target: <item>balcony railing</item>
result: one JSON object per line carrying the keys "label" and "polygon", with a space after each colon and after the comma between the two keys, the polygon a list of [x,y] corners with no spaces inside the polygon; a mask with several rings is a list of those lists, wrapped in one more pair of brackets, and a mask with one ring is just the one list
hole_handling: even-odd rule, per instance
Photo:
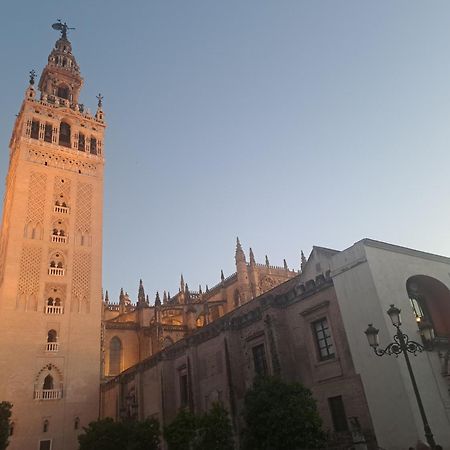
{"label": "balcony railing", "polygon": [[51,237],[51,242],[58,243],[67,243],[67,236],[53,235]]}
{"label": "balcony railing", "polygon": [[64,310],[63,311],[63,306],[56,306],[46,305],[45,312],[47,314],[63,314]]}
{"label": "balcony railing", "polygon": [[51,390],[35,390],[34,393],[34,399],[37,400],[54,400],[61,399],[62,397],[62,390],[60,389],[55,389]]}
{"label": "balcony railing", "polygon": [[55,342],[47,342],[46,347],[46,351],[49,352],[57,352],[59,347],[59,343]]}
{"label": "balcony railing", "polygon": [[64,206],[55,205],[54,208],[54,212],[59,213],[68,214],[69,212],[69,208]]}
{"label": "balcony railing", "polygon": [[60,276],[64,276],[65,272],[64,268],[49,267],[48,272],[49,275]]}

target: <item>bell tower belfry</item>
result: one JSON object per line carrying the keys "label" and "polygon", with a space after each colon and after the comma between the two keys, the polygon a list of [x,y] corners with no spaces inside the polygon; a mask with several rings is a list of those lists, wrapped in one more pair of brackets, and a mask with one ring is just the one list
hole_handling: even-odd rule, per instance
{"label": "bell tower belfry", "polygon": [[98,96],[98,108],[95,115],[90,115],[78,100],[83,81],[67,35],[68,25],[59,22],[53,25],[61,34],[50,54],[36,90],[34,70],[30,74],[30,82],[15,123],[10,142],[10,159],[5,191],[0,243],[0,399],[13,403],[12,419],[15,425],[8,449],[77,450],[77,434],[91,421],[97,419],[99,397],[101,308],[103,170],[104,166],[103,145],[105,125],[102,107],[102,96]]}

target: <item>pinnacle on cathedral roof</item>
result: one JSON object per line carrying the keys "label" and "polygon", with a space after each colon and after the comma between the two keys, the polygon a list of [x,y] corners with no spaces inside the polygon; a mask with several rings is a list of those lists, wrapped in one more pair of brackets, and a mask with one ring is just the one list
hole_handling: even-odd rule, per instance
{"label": "pinnacle on cathedral roof", "polygon": [[138,291],[138,298],[137,305],[138,307],[142,307],[146,305],[146,300],[145,293],[143,285],[142,279],[140,279]]}
{"label": "pinnacle on cathedral roof", "polygon": [[303,252],[303,250],[301,250],[301,266],[300,264],[301,270],[305,270],[304,269],[306,265],[307,261]]}
{"label": "pinnacle on cathedral roof", "polygon": [[244,262],[246,261],[245,254],[243,250],[238,237],[236,239],[236,249],[235,256],[236,262]]}
{"label": "pinnacle on cathedral roof", "polygon": [[249,251],[250,257],[250,263],[251,265],[255,265],[256,263],[254,255],[252,248],[251,247]]}
{"label": "pinnacle on cathedral roof", "polygon": [[269,264],[270,266],[268,257],[266,254],[265,257],[265,263],[268,268]]}
{"label": "pinnacle on cathedral roof", "polygon": [[224,281],[225,277],[224,276],[223,270],[221,270],[221,281]]}
{"label": "pinnacle on cathedral roof", "polygon": [[158,290],[156,293],[155,302],[155,306],[161,306],[161,302]]}

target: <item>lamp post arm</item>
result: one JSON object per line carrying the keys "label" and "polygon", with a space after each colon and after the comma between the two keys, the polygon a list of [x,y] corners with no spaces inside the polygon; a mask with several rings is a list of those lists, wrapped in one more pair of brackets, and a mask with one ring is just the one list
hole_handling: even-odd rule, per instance
{"label": "lamp post arm", "polygon": [[421,398],[415,378],[411,365],[408,353],[408,346],[404,336],[398,325],[397,327],[396,325],[397,331],[396,335],[400,344],[406,363],[411,381],[420,413],[424,428],[426,438],[427,442],[431,447],[431,449],[435,449],[436,444],[427,419]]}

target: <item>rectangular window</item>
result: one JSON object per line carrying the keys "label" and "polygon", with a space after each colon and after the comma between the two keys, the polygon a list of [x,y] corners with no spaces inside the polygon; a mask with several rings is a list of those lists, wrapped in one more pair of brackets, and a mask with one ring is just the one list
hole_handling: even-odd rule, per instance
{"label": "rectangular window", "polygon": [[33,119],[31,126],[31,138],[35,139],[39,139],[39,122],[34,120]]}
{"label": "rectangular window", "polygon": [[314,333],[319,356],[319,360],[325,360],[334,358],[334,348],[328,323],[326,318],[323,318],[312,323]]}
{"label": "rectangular window", "polygon": [[348,431],[348,424],[343,401],[341,396],[334,397],[328,398],[328,401],[333,423],[334,429],[337,432]]}
{"label": "rectangular window", "polygon": [[41,440],[39,443],[39,450],[51,450],[51,440]]}
{"label": "rectangular window", "polygon": [[45,125],[44,137],[44,141],[47,142],[51,143],[52,141],[52,137],[53,129],[52,125],[48,124]]}
{"label": "rectangular window", "polygon": [[180,387],[180,405],[182,408],[187,406],[188,404],[188,377],[186,373],[182,374],[181,373],[179,377]]}
{"label": "rectangular window", "polygon": [[268,371],[264,344],[259,344],[252,348],[253,359],[255,372],[258,375],[262,376],[267,375]]}

